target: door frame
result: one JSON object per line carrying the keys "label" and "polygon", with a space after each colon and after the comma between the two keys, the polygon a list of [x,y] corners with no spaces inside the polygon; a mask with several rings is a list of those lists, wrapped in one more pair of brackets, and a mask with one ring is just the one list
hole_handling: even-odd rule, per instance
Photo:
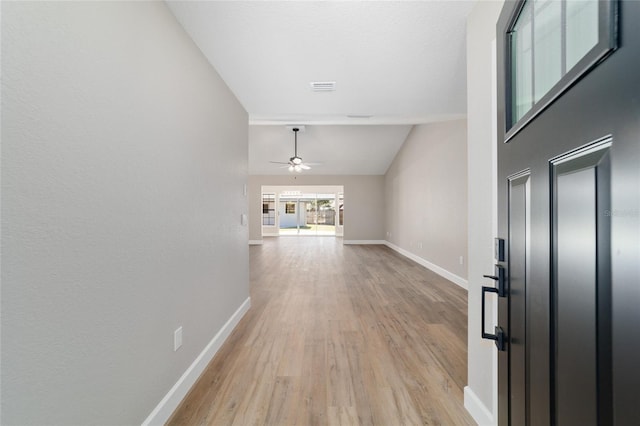
{"label": "door frame", "polygon": [[[306,235],[298,233],[284,236],[328,236],[343,237],[344,226],[338,226],[339,213],[338,208],[338,194],[344,194],[344,185],[261,185],[261,205],[263,194],[275,194],[275,207],[276,213],[275,226],[267,226],[267,233],[261,219],[261,237],[277,237],[281,236],[280,232],[280,219],[279,208],[283,192],[298,192],[301,194],[307,193],[320,194],[333,194],[334,203],[336,207],[335,212],[335,231],[334,235]],[[300,204],[296,198],[296,215],[300,214]]]}

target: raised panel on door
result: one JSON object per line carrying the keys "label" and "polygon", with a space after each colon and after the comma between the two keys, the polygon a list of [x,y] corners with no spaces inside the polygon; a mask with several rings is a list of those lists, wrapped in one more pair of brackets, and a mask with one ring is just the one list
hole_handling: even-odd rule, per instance
{"label": "raised panel on door", "polygon": [[605,424],[611,417],[611,338],[611,328],[610,225],[609,211],[610,199],[609,151],[612,141],[608,138],[551,160],[552,183],[553,245],[553,273],[552,288],[554,300],[553,315],[555,324],[553,365],[555,378],[555,420],[558,425],[579,425],[583,426]]}
{"label": "raised panel on door", "polygon": [[509,360],[510,367],[509,376],[509,410],[512,424],[524,425],[528,423],[527,390],[528,363],[527,348],[527,285],[529,276],[528,269],[529,262],[530,220],[530,171],[526,170],[508,178],[508,227],[509,239],[508,276],[509,326],[508,330]]}

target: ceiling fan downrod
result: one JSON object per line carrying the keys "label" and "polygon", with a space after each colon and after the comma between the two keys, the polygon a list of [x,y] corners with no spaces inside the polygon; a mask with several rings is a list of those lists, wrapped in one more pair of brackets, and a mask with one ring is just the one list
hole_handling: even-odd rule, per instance
{"label": "ceiling fan downrod", "polygon": [[298,158],[297,151],[297,134],[299,130],[299,128],[293,128],[294,136],[294,158]]}
{"label": "ceiling fan downrod", "polygon": [[293,128],[294,136],[294,156],[290,158],[290,163],[295,167],[295,171],[301,172],[300,171],[300,165],[302,164],[302,160],[297,154],[297,134],[299,130],[299,128]]}

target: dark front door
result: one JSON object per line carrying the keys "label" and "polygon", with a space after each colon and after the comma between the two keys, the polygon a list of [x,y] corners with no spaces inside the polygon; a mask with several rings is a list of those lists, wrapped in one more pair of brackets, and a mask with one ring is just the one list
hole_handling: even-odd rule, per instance
{"label": "dark front door", "polygon": [[498,355],[499,425],[640,425],[640,163],[640,2],[530,0],[505,3],[497,28],[498,66],[498,150],[499,236],[505,243],[504,258],[495,262],[505,270],[505,296],[498,298],[498,325],[504,333],[505,345]]}

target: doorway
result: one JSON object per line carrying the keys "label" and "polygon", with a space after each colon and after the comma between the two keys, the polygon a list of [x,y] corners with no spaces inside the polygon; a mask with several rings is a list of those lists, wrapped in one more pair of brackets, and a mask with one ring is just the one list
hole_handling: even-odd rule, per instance
{"label": "doorway", "polygon": [[342,236],[344,231],[344,192],[342,186],[262,186],[263,213],[262,230],[262,236]]}
{"label": "doorway", "polygon": [[279,236],[297,235],[318,236],[336,236],[336,195],[323,193],[292,193],[288,191],[280,195],[279,207],[278,211],[280,219],[279,224]]}

